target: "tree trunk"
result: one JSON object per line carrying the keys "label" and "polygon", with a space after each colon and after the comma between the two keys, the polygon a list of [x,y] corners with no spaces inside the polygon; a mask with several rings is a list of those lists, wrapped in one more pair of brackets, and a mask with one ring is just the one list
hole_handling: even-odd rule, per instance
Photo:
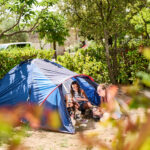
{"label": "tree trunk", "polygon": [[111,63],[109,49],[108,36],[107,32],[106,31],[104,32],[105,44],[106,58],[107,63],[108,67],[108,72],[111,83],[116,84],[116,81],[113,73],[113,69]]}
{"label": "tree trunk", "polygon": [[116,82],[118,81],[116,81],[118,74],[118,68],[117,55],[118,54],[117,49],[117,35],[115,35],[115,39],[114,42],[115,40],[114,48],[112,48],[112,52],[113,52],[112,56],[112,60],[113,64],[112,62],[113,65],[112,65],[114,77]]}
{"label": "tree trunk", "polygon": [[54,55],[55,61],[57,59],[57,55],[56,48],[56,42],[54,40],[53,45],[53,47],[55,51]]}
{"label": "tree trunk", "polygon": [[146,38],[149,39],[150,39],[149,32],[148,34],[147,24],[145,22],[145,26]]}

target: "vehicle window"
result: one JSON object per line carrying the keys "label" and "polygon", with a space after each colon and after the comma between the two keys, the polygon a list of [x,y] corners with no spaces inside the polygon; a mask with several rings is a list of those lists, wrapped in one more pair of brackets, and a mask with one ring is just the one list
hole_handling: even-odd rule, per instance
{"label": "vehicle window", "polygon": [[30,44],[18,44],[15,46],[20,47],[21,47],[21,48],[26,46],[30,46]]}

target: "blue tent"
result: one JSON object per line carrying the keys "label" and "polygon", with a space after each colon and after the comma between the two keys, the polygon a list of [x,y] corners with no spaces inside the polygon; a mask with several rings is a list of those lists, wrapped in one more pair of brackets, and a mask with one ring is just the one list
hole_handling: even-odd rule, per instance
{"label": "blue tent", "polygon": [[34,60],[30,60],[23,62],[12,69],[6,74],[2,80],[0,80],[0,106],[13,106],[18,104],[27,102],[32,104],[32,103],[36,104],[41,105],[47,109],[58,110],[61,119],[62,125],[60,129],[58,130],[61,132],[74,133],[75,131],[74,127],[73,126],[65,104],[64,90],[67,84],[66,83],[70,84],[70,80],[77,80],[81,87],[85,92],[92,104],[97,105],[101,104],[100,103],[100,98],[97,94],[96,91],[97,85],[89,76],[83,75],[79,75],[65,68],[60,65],[55,63],[48,60],[36,59],[32,59]]}

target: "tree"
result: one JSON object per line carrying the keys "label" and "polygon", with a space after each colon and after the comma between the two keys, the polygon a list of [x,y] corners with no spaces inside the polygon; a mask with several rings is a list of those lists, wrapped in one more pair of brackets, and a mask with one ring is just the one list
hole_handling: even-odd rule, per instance
{"label": "tree", "polygon": [[71,24],[71,25],[75,26],[80,29],[81,32],[83,36],[89,37],[102,44],[105,50],[106,59],[108,67],[109,74],[110,80],[113,84],[117,82],[118,68],[119,64],[117,61],[117,55],[119,52],[119,44],[120,40],[123,40],[126,34],[127,33],[131,31],[129,30],[134,30],[133,26],[130,23],[130,19],[133,17],[128,17],[129,14],[137,15],[138,11],[135,11],[141,9],[147,5],[147,0],[142,0],[144,1],[138,0],[63,0],[63,12],[65,13]]}
{"label": "tree", "polygon": [[70,35],[68,34],[68,30],[66,26],[65,25],[66,21],[65,23],[65,18],[59,14],[46,11],[43,14],[39,23],[39,25],[36,31],[38,32],[41,39],[45,39],[46,41],[52,43],[53,41],[53,45],[55,52],[55,59],[57,58],[56,49],[56,43],[57,41],[59,45],[63,45],[66,37],[66,36]]}
{"label": "tree", "polygon": [[[36,29],[39,23],[39,19],[41,18],[42,13],[50,7],[54,5],[57,1],[58,0],[42,0],[39,4],[37,0],[0,0],[0,24],[4,23],[2,22],[4,21],[8,21],[13,19],[15,23],[10,26],[9,27],[4,29],[4,28],[0,30],[0,39],[4,37],[12,36],[21,33],[26,33],[31,32]],[[40,9],[36,10],[37,6]]]}
{"label": "tree", "polygon": [[[28,37],[27,33],[19,33],[21,34],[17,34],[12,36],[4,36],[4,37],[0,39],[0,43],[7,43],[16,42],[20,42],[27,41]],[[15,23],[13,19],[9,20],[4,20],[0,25],[0,29],[1,31],[5,30],[10,27]],[[14,33],[14,30],[13,31]]]}
{"label": "tree", "polygon": [[140,35],[138,36],[142,35],[142,38],[145,39],[150,39],[150,11],[149,6],[147,6],[143,8],[139,10],[138,9],[138,14],[133,16],[132,20],[131,18],[131,22],[135,27],[136,32],[137,34],[135,35]]}

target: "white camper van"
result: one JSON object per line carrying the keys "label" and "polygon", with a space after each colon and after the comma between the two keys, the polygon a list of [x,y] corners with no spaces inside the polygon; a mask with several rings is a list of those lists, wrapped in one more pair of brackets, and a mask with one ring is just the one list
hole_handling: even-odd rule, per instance
{"label": "white camper van", "polygon": [[18,47],[22,48],[28,46],[30,46],[28,47],[32,46],[32,43],[30,42],[18,42],[14,43],[10,43],[0,44],[0,50],[3,50],[11,48]]}

